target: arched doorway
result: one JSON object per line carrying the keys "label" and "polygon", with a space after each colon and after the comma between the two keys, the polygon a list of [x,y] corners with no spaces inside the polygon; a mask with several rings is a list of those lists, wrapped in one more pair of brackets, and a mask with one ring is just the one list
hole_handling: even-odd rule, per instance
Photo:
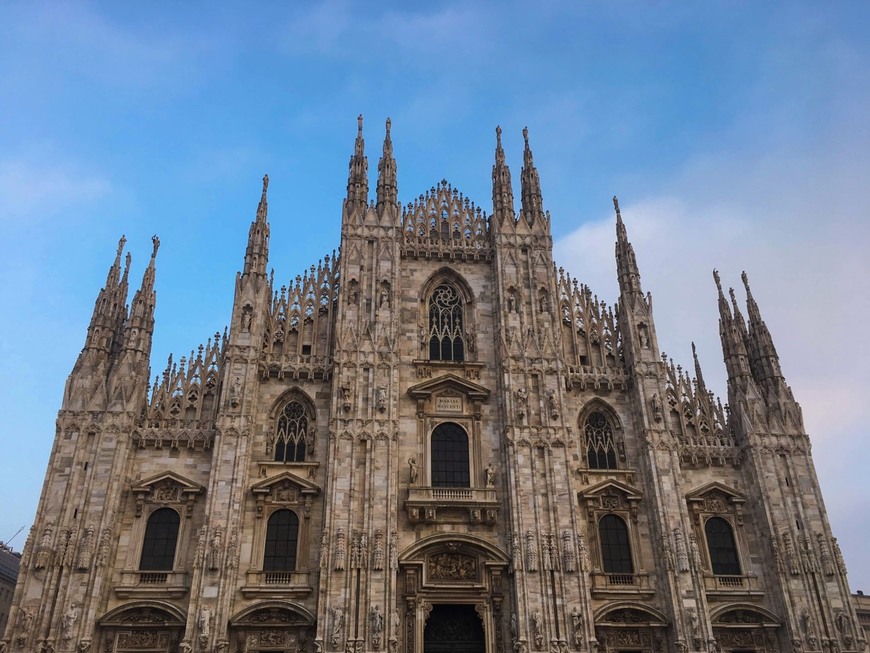
{"label": "arched doorway", "polygon": [[467,604],[435,604],[426,622],[424,633],[424,642],[423,649],[424,653],[485,653],[485,636],[482,622],[473,605]]}

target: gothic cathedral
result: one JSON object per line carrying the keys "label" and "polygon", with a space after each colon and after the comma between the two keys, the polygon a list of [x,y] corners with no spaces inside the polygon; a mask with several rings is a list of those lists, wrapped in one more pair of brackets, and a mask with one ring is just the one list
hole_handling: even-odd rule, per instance
{"label": "gothic cathedral", "polygon": [[847,586],[845,566],[825,512],[799,408],[781,372],[777,351],[744,275],[747,315],[718,287],[721,339],[728,376],[728,407],[708,392],[696,357],[693,376],[660,356],[652,310],[616,200],[616,261],[620,298],[610,307],[553,263],[551,230],[526,132],[518,212],[498,129],[490,216],[444,181],[405,206],[399,205],[389,120],[371,202],[361,117],[343,206],[340,250],[279,288],[267,270],[270,230],[267,214],[267,177],[250,231],[228,331],[173,363],[149,386],[157,239],[140,287],[127,307],[129,264],[122,241],[95,306],[83,349],[68,379],[38,513],[23,554],[13,609],[0,651],[51,653],[672,653],[858,652],[866,649]]}

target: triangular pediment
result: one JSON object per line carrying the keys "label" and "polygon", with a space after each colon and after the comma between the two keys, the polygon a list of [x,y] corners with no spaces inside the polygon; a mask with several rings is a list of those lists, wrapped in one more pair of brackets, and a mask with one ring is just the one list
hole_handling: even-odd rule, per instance
{"label": "triangular pediment", "polygon": [[613,479],[609,479],[595,485],[581,492],[580,496],[585,499],[605,495],[620,494],[624,496],[630,501],[636,501],[641,499],[643,494],[639,489],[622,482]]}
{"label": "triangular pediment", "polygon": [[168,484],[174,484],[180,487],[183,494],[198,494],[204,490],[203,486],[181,475],[171,471],[168,471],[140,480],[132,489],[134,493],[151,492],[154,488]]}
{"label": "triangular pediment", "polygon": [[408,394],[415,399],[426,399],[436,394],[455,393],[474,399],[484,401],[490,396],[490,391],[486,388],[452,373],[448,373],[413,386],[408,389]]}
{"label": "triangular pediment", "polygon": [[290,484],[296,486],[300,494],[305,495],[315,495],[320,493],[320,487],[308,480],[296,475],[289,471],[284,471],[276,475],[262,480],[252,485],[251,489],[254,494],[271,494],[273,489]]}
{"label": "triangular pediment", "polygon": [[713,481],[702,486],[686,494],[687,501],[702,501],[707,498],[712,494],[720,493],[725,495],[730,502],[735,503],[742,503],[746,501],[746,496],[737,490],[725,484],[718,481]]}

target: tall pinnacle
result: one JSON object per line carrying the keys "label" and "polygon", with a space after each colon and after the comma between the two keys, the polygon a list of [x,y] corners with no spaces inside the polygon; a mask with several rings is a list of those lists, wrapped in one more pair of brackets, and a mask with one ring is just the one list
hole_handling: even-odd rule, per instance
{"label": "tall pinnacle", "polygon": [[378,165],[377,200],[377,210],[379,215],[387,205],[397,207],[397,166],[393,154],[392,144],[390,132],[391,122],[389,116],[386,120],[386,129],[382,155]]}
{"label": "tall pinnacle", "polygon": [[762,317],[758,306],[752,294],[747,274],[744,270],[741,276],[747,295],[747,306],[749,317],[749,323],[747,339],[749,344],[750,363],[758,381],[766,381],[770,379],[783,379],[782,375],[778,355],[771,335]]}
{"label": "tall pinnacle", "polygon": [[618,199],[615,195],[613,201],[616,217],[616,241],[615,250],[617,265],[618,280],[621,293],[641,293],[640,276],[633,247],[628,239],[627,232],[621,216]]}
{"label": "tall pinnacle", "polygon": [[720,318],[720,336],[728,377],[729,388],[734,389],[733,384],[738,381],[744,381],[752,378],[749,367],[748,358],[743,330],[743,319],[735,304],[735,314],[733,315],[723,291],[718,271],[714,270],[713,275],[717,287]]}
{"label": "tall pinnacle", "polygon": [[355,207],[366,208],[368,201],[368,191],[367,160],[364,154],[363,123],[363,117],[360,113],[358,117],[358,133],[355,141],[354,152],[350,159],[346,201],[348,213]]}
{"label": "tall pinnacle", "polygon": [[703,376],[695,344],[693,341],[691,344],[694,363],[695,373],[698,388],[703,395],[707,396],[707,388]]}
{"label": "tall pinnacle", "polygon": [[265,278],[268,256],[270,229],[268,218],[267,194],[269,181],[268,175],[264,175],[261,197],[255,219],[251,224],[244,262],[243,277],[252,274]]}
{"label": "tall pinnacle", "polygon": [[495,155],[495,162],[492,169],[492,182],[493,212],[496,219],[496,223],[500,223],[506,218],[513,220],[515,216],[510,172],[505,160],[505,156],[501,140],[502,129],[497,125],[496,132],[497,141]]}
{"label": "tall pinnacle", "polygon": [[156,294],[154,290],[156,257],[160,244],[159,239],[155,234],[152,238],[152,254],[143,276],[141,285],[134,295],[131,305],[130,312],[125,331],[123,348],[150,354],[151,335],[153,331]]}
{"label": "tall pinnacle", "polygon": [[543,218],[542,197],[539,176],[533,160],[533,156],[530,148],[528,136],[528,129],[524,127],[523,131],[524,143],[524,161],[521,173],[521,186],[522,212],[525,218],[530,225]]}

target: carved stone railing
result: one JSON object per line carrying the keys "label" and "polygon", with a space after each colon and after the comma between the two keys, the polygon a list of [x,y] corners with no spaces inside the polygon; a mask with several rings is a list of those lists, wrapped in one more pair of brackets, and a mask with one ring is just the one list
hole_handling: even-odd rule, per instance
{"label": "carved stone railing", "polygon": [[569,389],[577,387],[582,390],[591,389],[623,390],[629,388],[630,377],[622,367],[616,366],[596,366],[583,365],[579,366],[568,366],[566,376],[566,383]]}
{"label": "carved stone railing", "polygon": [[266,571],[248,570],[246,577],[246,585],[240,589],[244,597],[269,596],[274,595],[304,597],[313,591],[309,571]]}
{"label": "carved stone railing", "polygon": [[275,353],[263,353],[259,365],[259,372],[264,379],[271,377],[281,379],[288,378],[296,380],[327,380],[331,377],[333,366],[332,356],[306,355]]}
{"label": "carved stone railing", "polygon": [[599,595],[626,594],[650,596],[654,594],[654,590],[651,588],[648,574],[642,573],[616,574],[601,572],[592,572],[592,592]]}
{"label": "carved stone railing", "polygon": [[497,519],[500,506],[494,488],[430,487],[410,487],[408,497],[405,505],[410,521],[414,523],[425,522],[453,522],[494,523]]}
{"label": "carved stone railing", "polygon": [[763,594],[756,576],[742,575],[716,575],[704,574],[704,584],[707,595],[748,596],[761,596]]}
{"label": "carved stone railing", "polygon": [[120,584],[115,586],[115,595],[121,598],[157,596],[165,596],[171,598],[179,598],[185,596],[189,590],[189,584],[188,573],[183,571],[154,571],[122,570]]}

